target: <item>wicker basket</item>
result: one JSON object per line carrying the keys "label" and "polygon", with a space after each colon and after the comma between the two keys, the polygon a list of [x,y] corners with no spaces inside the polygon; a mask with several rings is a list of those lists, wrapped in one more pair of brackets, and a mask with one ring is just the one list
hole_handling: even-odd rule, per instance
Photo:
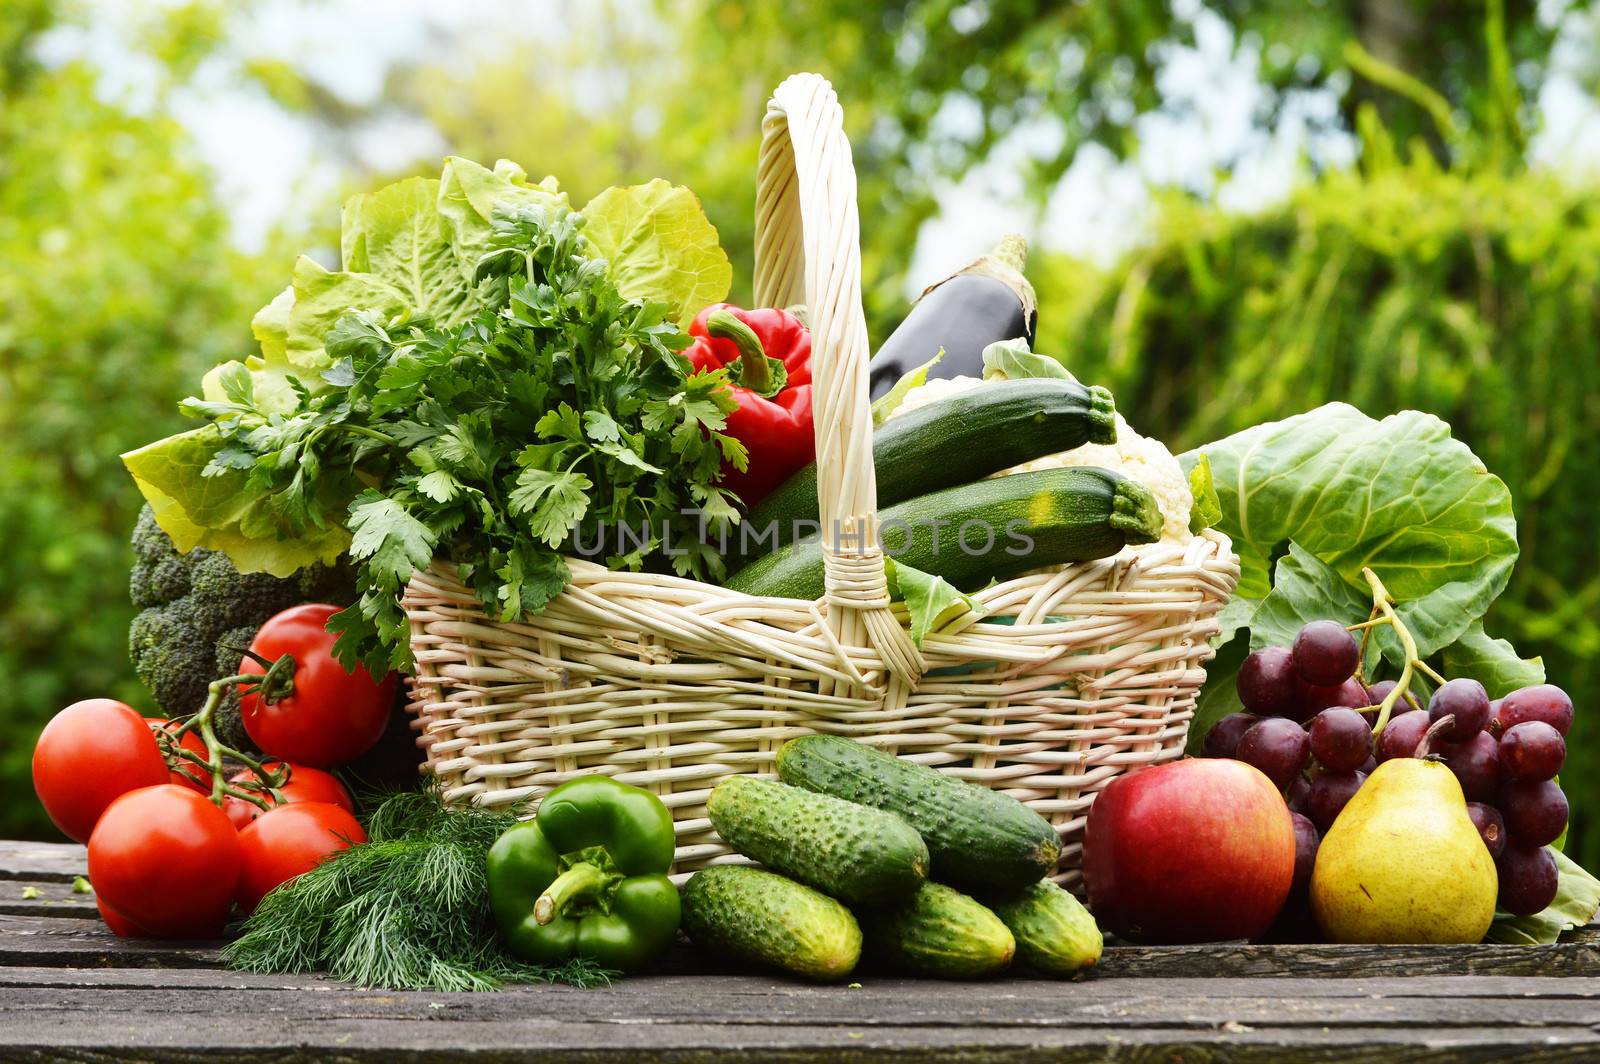
{"label": "wicker basket", "polygon": [[1186,544],[1156,543],[1107,559],[1007,581],[977,594],[992,615],[1016,619],[1007,627],[970,616],[915,648],[887,595],[877,530],[854,172],[836,95],[818,75],[795,75],[774,92],[763,126],[757,189],[755,298],[760,307],[806,303],[811,313],[819,498],[823,526],[848,532],[826,556],[827,592],[822,602],[756,598],[682,578],[620,572],[572,558],[572,584],[541,613],[517,624],[492,621],[446,563],[414,578],[405,596],[418,672],[411,683],[414,725],[447,801],[493,806],[533,799],[578,774],[603,773],[653,790],[674,812],[678,837],[675,873],[733,858],[706,820],[705,799],[716,782],[734,773],[772,773],[779,745],[814,731],[846,735],[1015,795],[1053,822],[1064,837],[1061,880],[1075,883],[1083,817],[1096,792],[1122,771],[1180,756],[1220,608],[1238,580],[1238,565],[1225,538],[1210,532]]}

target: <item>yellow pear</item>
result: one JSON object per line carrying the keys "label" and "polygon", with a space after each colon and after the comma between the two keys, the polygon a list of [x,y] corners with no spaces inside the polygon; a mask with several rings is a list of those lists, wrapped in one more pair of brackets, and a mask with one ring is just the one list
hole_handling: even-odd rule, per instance
{"label": "yellow pear", "polygon": [[1486,934],[1494,915],[1498,884],[1495,864],[1469,816],[1462,790],[1450,768],[1438,761],[1399,757],[1380,764],[1340,813],[1320,844],[1309,889],[1314,915],[1326,938],[1335,943],[1477,943]]}

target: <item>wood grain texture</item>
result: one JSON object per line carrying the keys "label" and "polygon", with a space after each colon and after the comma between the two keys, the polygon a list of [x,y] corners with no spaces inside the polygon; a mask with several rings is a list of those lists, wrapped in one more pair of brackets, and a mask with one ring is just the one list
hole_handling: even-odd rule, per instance
{"label": "wood grain texture", "polygon": [[863,971],[854,986],[816,986],[752,970],[736,971],[684,945],[672,951],[657,970],[595,991],[535,985],[476,995],[364,990],[318,976],[243,974],[222,968],[217,944],[118,939],[94,917],[92,896],[71,893],[70,882],[84,867],[81,846],[0,843],[0,915],[0,1060],[188,1062],[221,1058],[246,1062],[463,1060],[696,1062],[756,1058],[789,1062],[877,1060],[1210,1062],[1499,1060],[1590,1061],[1600,1058],[1600,931],[1586,928],[1553,947],[1115,946],[1082,981],[1048,981],[1017,974],[983,984],[922,981]]}
{"label": "wood grain texture", "polygon": [[56,843],[0,840],[0,880],[14,880],[71,882],[74,877],[85,874],[87,859],[85,847],[74,843]]}

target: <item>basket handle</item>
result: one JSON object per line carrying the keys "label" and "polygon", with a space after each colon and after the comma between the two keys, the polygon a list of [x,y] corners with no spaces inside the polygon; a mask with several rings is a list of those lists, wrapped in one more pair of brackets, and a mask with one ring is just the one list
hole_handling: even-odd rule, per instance
{"label": "basket handle", "polygon": [[890,611],[883,556],[879,548],[868,378],[869,341],[862,307],[859,223],[852,157],[836,93],[828,81],[816,74],[795,74],[774,91],[763,122],[756,195],[754,296],[757,306],[783,306],[803,302],[809,310],[819,515],[821,520],[829,624],[843,644],[876,648],[890,673],[909,684],[922,672],[922,658]]}

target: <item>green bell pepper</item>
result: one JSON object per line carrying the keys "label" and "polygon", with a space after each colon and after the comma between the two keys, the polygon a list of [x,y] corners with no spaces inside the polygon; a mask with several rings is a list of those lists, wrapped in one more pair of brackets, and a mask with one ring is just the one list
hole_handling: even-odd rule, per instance
{"label": "green bell pepper", "polygon": [[679,894],[666,875],[674,857],[675,837],[671,813],[654,793],[595,774],[557,786],[542,801],[535,820],[512,827],[498,839],[488,854],[488,884],[492,913],[511,952],[531,963],[554,966],[574,957],[587,958],[603,966],[627,971],[643,967],[675,937],[680,918]]}

